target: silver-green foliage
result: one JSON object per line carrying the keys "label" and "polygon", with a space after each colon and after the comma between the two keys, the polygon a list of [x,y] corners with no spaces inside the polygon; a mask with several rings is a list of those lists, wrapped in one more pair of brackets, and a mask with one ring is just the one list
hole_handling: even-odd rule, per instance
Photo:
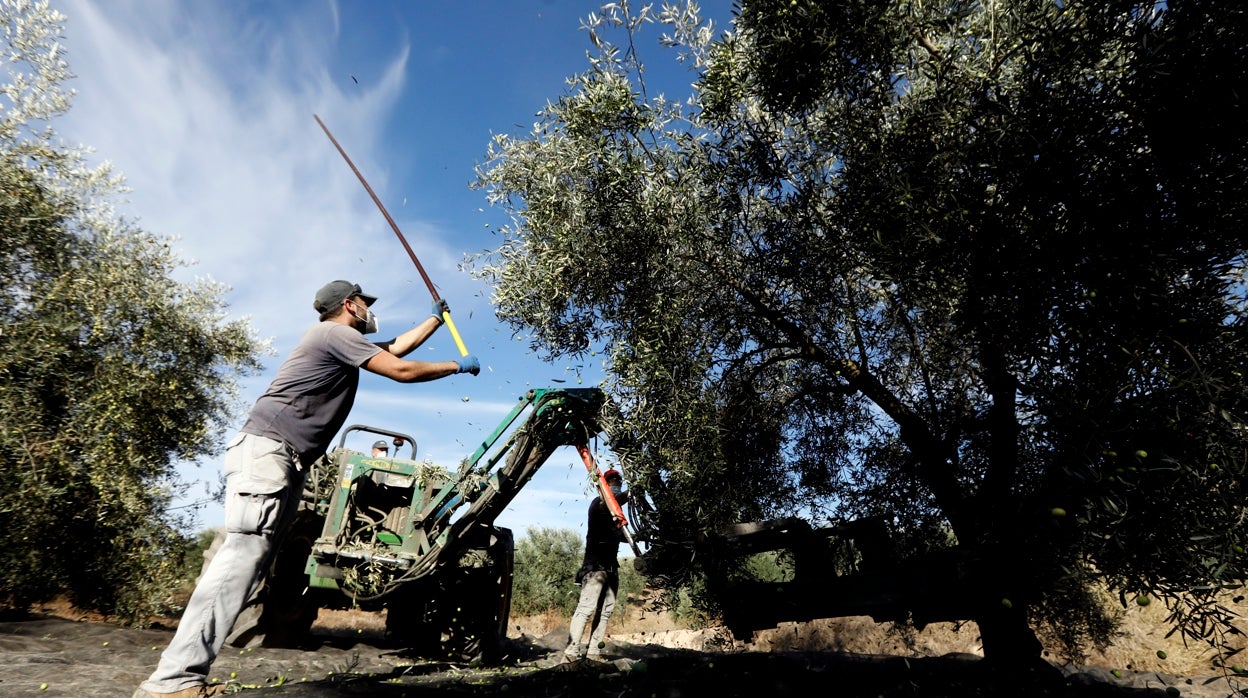
{"label": "silver-green foliage", "polygon": [[[629,448],[645,448],[645,463],[629,476],[661,472],[673,490],[688,492],[690,500],[667,511],[724,522],[759,516],[794,498],[794,482],[764,454],[778,442],[779,412],[750,410],[750,387],[726,374],[725,358],[744,352],[756,355],[761,350],[732,316],[749,310],[732,287],[740,267],[731,227],[709,225],[715,211],[707,206],[708,134],[694,96],[689,102],[648,92],[634,41],[648,23],[665,23],[670,29],[663,41],[683,47],[682,58],[691,69],[704,69],[712,58],[712,28],[702,25],[696,6],[633,9],[630,3],[613,3],[584,23],[596,50],[589,70],[569,80],[570,91],[548,105],[528,137],[496,135],[478,181],[493,203],[511,210],[514,223],[503,228],[500,246],[481,259],[475,271],[494,285],[494,301],[498,317],[530,335],[534,350],[553,355],[604,354],[608,360],[613,395],[632,421],[627,427],[645,438],[625,443],[622,432],[612,448],[631,458]],[[742,387],[733,398],[742,411],[730,420],[750,427],[725,434],[720,400],[707,389],[722,380]],[[770,359],[771,371],[782,377],[790,371],[784,363]],[[607,39],[612,32],[622,32],[627,39],[618,46]],[[760,490],[773,494],[770,502],[753,496]],[[730,467],[724,453],[737,457]],[[731,487],[718,478],[731,475]]]}
{"label": "silver-green foliage", "polygon": [[72,93],[62,86],[71,73],[59,41],[65,17],[41,1],[3,0],[0,16],[7,76],[0,88],[0,301],[7,319],[0,333],[0,541],[0,603],[18,607],[62,593],[82,606],[139,618],[165,604],[186,542],[167,506],[180,487],[175,463],[212,453],[236,400],[236,375],[256,369],[263,347],[244,320],[226,321],[219,283],[176,283],[170,276],[182,265],[165,237],[145,231],[117,214],[110,203],[122,189],[122,177],[107,166],[89,167],[83,150],[58,143],[51,122],[70,107]]}
{"label": "silver-green foliage", "polygon": [[575,530],[541,527],[529,528],[516,544],[512,596],[512,616],[536,615],[553,610],[569,617],[577,604],[579,589],[574,577],[582,562],[583,545]]}
{"label": "silver-green foliage", "polygon": [[[1167,598],[1184,630],[1209,638],[1224,619],[1215,594],[1248,575],[1246,412],[1245,224],[1248,219],[1248,118],[1243,91],[1231,88],[1248,70],[1248,7],[1222,2],[967,2],[756,0],[742,3],[735,32],[715,36],[690,3],[658,8],[614,1],[584,22],[595,48],[589,68],[543,110],[529,134],[495,137],[477,184],[513,217],[497,248],[477,259],[476,273],[493,284],[497,314],[551,357],[603,352],[623,420],[610,426],[633,485],[655,498],[660,537],[679,542],[724,522],[805,510],[835,518],[883,514],[904,534],[903,550],[918,551],[952,531],[956,543],[986,561],[985,599],[1013,597],[1012,623],[1028,608],[1097,642],[1107,639],[1096,609],[1065,615],[1059,609],[1086,602],[1094,579]],[[696,82],[690,95],[651,93],[638,50],[650,24],[661,24]],[[985,614],[1003,615],[1002,604],[984,603]]]}

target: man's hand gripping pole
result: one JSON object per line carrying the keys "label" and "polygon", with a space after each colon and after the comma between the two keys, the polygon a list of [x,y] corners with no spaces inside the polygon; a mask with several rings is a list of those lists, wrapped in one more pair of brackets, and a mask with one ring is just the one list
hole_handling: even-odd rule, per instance
{"label": "man's hand gripping pole", "polygon": [[622,531],[626,541],[630,546],[637,557],[641,557],[642,553],[633,538],[628,528],[628,523],[621,507],[611,490],[603,474],[597,467],[594,459],[587,446],[579,443],[576,447],[589,473],[595,477],[598,490],[603,500],[607,505],[609,510],[615,518],[618,526]]}
{"label": "man's hand gripping pole", "polygon": [[[325,125],[318,116],[314,114],[314,118],[360,181],[389,224],[413,262],[431,294],[434,302],[441,301],[440,296],[417,257],[409,245],[395,222],[363,176]],[[449,311],[444,311],[441,316],[442,321],[447,325],[462,357],[467,356],[468,352],[453,322]]]}

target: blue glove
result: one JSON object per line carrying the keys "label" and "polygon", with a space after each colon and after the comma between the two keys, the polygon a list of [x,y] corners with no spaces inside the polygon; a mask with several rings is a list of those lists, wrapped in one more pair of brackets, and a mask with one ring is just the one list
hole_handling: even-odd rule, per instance
{"label": "blue glove", "polygon": [[431,311],[432,315],[442,321],[443,319],[443,313],[449,313],[450,311],[449,305],[445,299],[439,299],[432,302]]}
{"label": "blue glove", "polygon": [[458,368],[457,373],[470,373],[475,376],[479,374],[480,370],[480,365],[479,361],[475,355],[469,355],[457,360]]}

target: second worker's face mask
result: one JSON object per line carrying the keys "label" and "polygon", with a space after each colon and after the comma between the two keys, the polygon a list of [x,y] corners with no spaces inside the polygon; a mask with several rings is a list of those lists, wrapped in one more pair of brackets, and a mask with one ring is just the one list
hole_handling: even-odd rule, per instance
{"label": "second worker's face mask", "polygon": [[617,484],[610,484],[609,488],[613,496],[618,497],[622,494],[622,486]]}

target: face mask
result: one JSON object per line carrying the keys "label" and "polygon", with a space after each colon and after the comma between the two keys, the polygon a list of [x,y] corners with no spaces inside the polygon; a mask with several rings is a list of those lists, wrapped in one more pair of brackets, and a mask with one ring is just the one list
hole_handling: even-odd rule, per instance
{"label": "face mask", "polygon": [[609,489],[614,497],[619,497],[622,493],[622,487],[617,485],[612,485]]}
{"label": "face mask", "polygon": [[379,320],[375,313],[370,309],[367,314],[367,319],[365,323],[365,327],[361,334],[371,334],[379,331]]}
{"label": "face mask", "polygon": [[361,317],[351,312],[352,317],[366,325],[361,331],[362,334],[370,334],[378,332],[379,328],[379,321],[375,313],[370,308],[366,312],[366,317]]}

